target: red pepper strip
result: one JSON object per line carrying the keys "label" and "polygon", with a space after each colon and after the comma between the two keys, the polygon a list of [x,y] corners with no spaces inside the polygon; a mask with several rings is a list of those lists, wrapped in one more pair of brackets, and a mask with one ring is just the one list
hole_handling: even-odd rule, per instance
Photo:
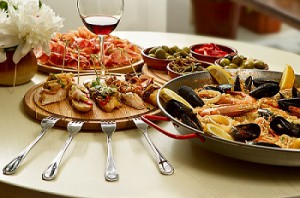
{"label": "red pepper strip", "polygon": [[201,48],[196,48],[195,51],[197,53],[205,55],[214,56],[224,56],[228,54],[227,52],[220,49],[216,44],[211,43],[209,44],[205,44],[200,47]]}

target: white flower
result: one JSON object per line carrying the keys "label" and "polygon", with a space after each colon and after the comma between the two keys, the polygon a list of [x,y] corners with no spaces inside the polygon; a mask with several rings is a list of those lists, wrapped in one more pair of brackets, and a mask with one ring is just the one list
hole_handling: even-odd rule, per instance
{"label": "white flower", "polygon": [[44,4],[40,7],[38,0],[6,0],[8,6],[6,11],[0,8],[0,50],[0,62],[6,61],[5,50],[6,48],[17,47],[13,56],[13,61],[16,63],[29,52],[33,48],[41,47],[46,53],[50,53],[49,44],[52,34],[60,29],[63,25],[63,19],[60,17],[55,15],[54,11],[48,6]]}

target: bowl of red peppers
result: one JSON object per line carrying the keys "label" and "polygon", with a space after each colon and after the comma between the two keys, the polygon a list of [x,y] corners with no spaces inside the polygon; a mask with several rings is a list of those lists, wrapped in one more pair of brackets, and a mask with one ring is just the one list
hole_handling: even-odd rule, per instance
{"label": "bowl of red peppers", "polygon": [[192,56],[200,60],[208,62],[213,63],[218,59],[230,54],[231,55],[235,55],[237,54],[237,50],[234,48],[218,44],[212,43],[203,43],[201,44],[196,44],[191,46],[190,49]]}

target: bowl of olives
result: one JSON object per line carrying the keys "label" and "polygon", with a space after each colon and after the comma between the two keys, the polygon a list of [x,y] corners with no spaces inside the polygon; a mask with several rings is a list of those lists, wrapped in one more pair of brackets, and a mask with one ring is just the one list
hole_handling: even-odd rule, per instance
{"label": "bowl of olives", "polygon": [[233,55],[237,54],[237,50],[234,48],[228,46],[212,43],[200,43],[202,44],[197,44],[190,46],[190,50],[192,55],[193,56],[199,60],[206,61],[204,62],[209,62],[214,64],[216,60],[223,57],[227,55]]}
{"label": "bowl of olives", "polygon": [[145,48],[142,52],[142,56],[144,61],[148,67],[159,70],[166,70],[166,68],[169,63],[177,58],[184,58],[190,55],[190,49],[187,47],[180,48],[176,45],[171,47],[164,45],[160,46],[158,46],[147,48]]}
{"label": "bowl of olives", "polygon": [[200,71],[204,71],[205,69],[206,68],[212,64],[210,63],[198,60],[193,57],[187,57],[185,58],[178,58],[174,60],[167,65],[167,70],[168,74],[172,79],[177,77],[183,75],[190,73],[198,72]]}
{"label": "bowl of olives", "polygon": [[233,55],[227,55],[226,57],[220,58],[215,61],[215,64],[220,66],[226,69],[259,69],[268,70],[268,66],[264,61],[256,59],[250,57],[246,57],[242,55],[237,55],[231,56]]}

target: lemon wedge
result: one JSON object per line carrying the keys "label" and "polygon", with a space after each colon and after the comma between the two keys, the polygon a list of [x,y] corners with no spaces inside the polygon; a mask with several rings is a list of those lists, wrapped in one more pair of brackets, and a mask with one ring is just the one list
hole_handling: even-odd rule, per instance
{"label": "lemon wedge", "polygon": [[294,84],[295,78],[294,70],[293,70],[292,66],[291,66],[287,64],[284,70],[279,84],[280,90],[286,89],[290,89],[292,88]]}
{"label": "lemon wedge", "polygon": [[208,123],[206,125],[207,132],[208,132],[212,133],[221,138],[228,140],[233,140],[232,136],[230,135],[226,132],[220,127],[214,124]]}
{"label": "lemon wedge", "polygon": [[175,92],[170,89],[166,88],[163,88],[160,93],[160,97],[161,97],[166,101],[170,101],[168,100],[174,99],[180,102],[190,108],[193,109],[193,107],[183,98]]}
{"label": "lemon wedge", "polygon": [[207,69],[210,73],[213,78],[220,84],[234,84],[234,80],[233,79],[228,72],[221,67],[216,65],[212,65],[207,68]]}

